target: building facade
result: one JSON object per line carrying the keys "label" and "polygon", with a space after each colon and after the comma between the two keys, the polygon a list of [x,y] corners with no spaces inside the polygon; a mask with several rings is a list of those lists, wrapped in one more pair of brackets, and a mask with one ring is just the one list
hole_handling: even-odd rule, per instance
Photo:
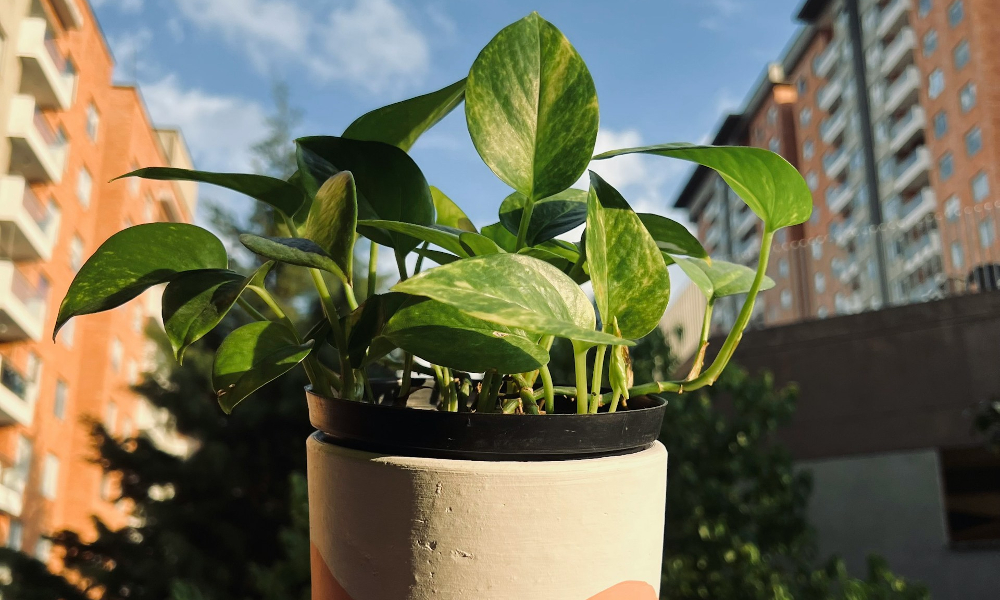
{"label": "building facade", "polygon": [[[814,195],[814,211],[810,222],[778,233],[769,269],[778,286],[764,295],[755,312],[755,325],[772,325],[863,311],[996,287],[1000,274],[1000,244],[997,235],[1000,135],[1000,41],[990,33],[1000,24],[1000,4],[989,0],[807,0],[796,16],[804,23],[779,60],[761,78],[740,114],[727,116],[717,133],[714,142],[767,148],[780,154],[801,171]],[[760,222],[713,172],[699,168],[682,191],[676,205],[688,208],[712,255],[754,265],[759,251]],[[716,309],[716,328],[727,328],[736,315],[736,301]]]}
{"label": "building facade", "polygon": [[51,333],[59,302],[84,260],[108,237],[126,226],[153,221],[191,221],[197,203],[196,189],[190,185],[136,180],[109,181],[139,166],[192,166],[179,131],[154,129],[137,88],[112,85],[113,59],[91,9],[83,0],[5,0],[0,3],[0,373],[0,542],[57,564],[43,535],[62,529],[76,530],[86,539],[94,534],[92,514],[114,527],[127,523],[129,507],[115,502],[117,483],[95,464],[90,422],[102,422],[113,435],[128,436],[162,424],[163,418],[131,390],[147,366],[149,347],[143,331],[149,318],[160,318],[156,301],[149,296],[121,308],[67,324],[54,342]]}

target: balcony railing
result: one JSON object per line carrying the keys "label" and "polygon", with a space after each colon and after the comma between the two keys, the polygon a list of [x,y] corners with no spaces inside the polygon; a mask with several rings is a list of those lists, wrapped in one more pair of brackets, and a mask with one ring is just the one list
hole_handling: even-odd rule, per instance
{"label": "balcony railing", "polygon": [[841,51],[841,44],[835,41],[831,41],[824,50],[813,59],[813,69],[815,74],[821,78],[826,78],[836,63]]}
{"label": "balcony railing", "polygon": [[17,48],[17,53],[21,61],[21,74],[20,93],[34,97],[37,103],[47,108],[67,109],[71,106],[76,82],[76,75],[71,62],[59,49],[46,19],[38,17],[27,17],[22,20]]}
{"label": "balcony railing", "polygon": [[58,183],[61,179],[65,167],[66,151],[66,142],[62,135],[55,132],[39,109],[33,97],[21,94],[12,97],[9,104],[7,131],[11,147],[10,173],[23,176],[27,181],[38,181]]}
{"label": "balcony railing", "polygon": [[906,114],[893,124],[890,130],[890,151],[897,152],[913,139],[916,134],[924,130],[926,123],[926,118],[924,109],[919,106],[913,106]]}
{"label": "balcony railing", "polygon": [[900,160],[896,166],[896,180],[895,187],[897,192],[902,192],[910,188],[917,182],[922,181],[923,177],[928,174],[931,164],[929,151],[923,146],[918,147],[906,157]]}
{"label": "balcony railing", "polygon": [[845,182],[838,185],[829,187],[826,192],[826,203],[831,212],[837,213],[847,206],[853,198],[853,187]]}
{"label": "balcony railing", "polygon": [[823,110],[828,111],[841,96],[844,90],[844,78],[841,76],[829,82],[817,92],[817,104]]}
{"label": "balcony railing", "polygon": [[910,0],[892,0],[882,8],[877,32],[878,38],[884,38],[893,34],[899,30],[905,23],[905,18],[910,7]]}
{"label": "balcony railing", "polygon": [[895,72],[902,62],[904,58],[912,58],[912,52],[916,45],[916,36],[912,28],[905,27],[899,31],[895,39],[884,49],[881,68],[883,76]]}
{"label": "balcony railing", "polygon": [[929,215],[933,214],[937,208],[937,204],[936,195],[932,189],[928,187],[923,189],[917,196],[901,206],[898,217],[898,225],[900,229],[905,230],[909,229]]}
{"label": "balcony railing", "polygon": [[18,423],[24,425],[30,425],[33,419],[34,399],[34,383],[12,365],[7,357],[0,357],[0,425]]}
{"label": "balcony railing", "polygon": [[44,316],[46,301],[46,293],[31,283],[19,269],[15,269],[14,274],[12,279],[11,292],[24,306],[33,317],[40,319]]}
{"label": "balcony railing", "polygon": [[917,93],[920,88],[921,78],[919,71],[915,65],[909,65],[902,73],[889,87],[886,95],[885,110],[890,113],[894,112],[902,106],[903,106],[905,101],[917,102]]}
{"label": "balcony railing", "polygon": [[0,240],[0,257],[17,261],[24,260],[49,260],[57,237],[60,213],[52,204],[43,204],[34,194],[24,178],[12,175],[0,176],[0,223],[4,226],[3,233],[5,239]]}
{"label": "balcony railing", "polygon": [[821,138],[825,143],[830,144],[836,141],[845,130],[848,122],[847,110],[840,110],[825,119],[820,123],[820,132]]}
{"label": "balcony railing", "polygon": [[824,170],[829,178],[837,178],[846,168],[850,162],[850,158],[843,146],[838,148],[825,154],[823,158],[823,164]]}

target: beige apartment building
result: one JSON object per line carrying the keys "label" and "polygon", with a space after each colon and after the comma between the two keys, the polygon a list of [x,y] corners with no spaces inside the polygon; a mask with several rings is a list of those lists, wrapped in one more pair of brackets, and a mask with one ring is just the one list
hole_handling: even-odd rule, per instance
{"label": "beige apartment building", "polygon": [[122,227],[155,220],[191,221],[198,201],[194,185],[132,180],[107,183],[114,177],[139,166],[192,165],[179,131],[154,129],[137,88],[112,85],[113,59],[90,6],[82,0],[1,0],[0,5],[0,542],[59,566],[42,535],[69,528],[86,537],[93,535],[92,514],[114,527],[127,523],[129,507],[116,501],[116,482],[89,460],[94,454],[87,419],[100,421],[116,436],[130,436],[144,430],[180,453],[184,442],[170,435],[168,418],[130,390],[147,365],[149,348],[143,329],[149,318],[159,318],[159,309],[153,297],[67,326],[55,342],[50,339],[57,307],[76,271],[97,246]]}
{"label": "beige apartment building", "polygon": [[[996,289],[1000,273],[1000,244],[997,239],[1000,175],[1000,39],[995,34],[1000,24],[1000,3],[993,0],[807,0],[796,15],[803,24],[781,57],[767,69],[739,114],[729,115],[716,132],[714,143],[765,147],[781,154],[801,171],[814,195],[814,213],[809,223],[778,233],[769,271],[778,283],[755,308],[756,326],[853,313],[984,289]],[[712,255],[754,265],[760,239],[759,221],[712,171],[697,169],[675,203],[688,209]],[[728,328],[738,310],[735,299],[715,311],[716,328]]]}

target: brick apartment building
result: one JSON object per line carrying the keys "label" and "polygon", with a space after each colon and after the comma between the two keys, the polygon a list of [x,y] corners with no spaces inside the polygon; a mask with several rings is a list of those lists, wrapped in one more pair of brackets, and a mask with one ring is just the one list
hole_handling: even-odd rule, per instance
{"label": "brick apartment building", "polygon": [[[716,132],[714,143],[764,147],[779,153],[800,170],[815,195],[812,220],[778,234],[769,269],[778,286],[764,295],[755,312],[756,325],[780,324],[909,303],[996,285],[1000,262],[997,233],[1000,150],[1000,40],[994,33],[1000,25],[1000,3],[993,0],[807,0],[796,15],[803,24],[778,61],[772,64],[749,96],[741,113],[728,116]],[[688,209],[712,255],[750,264],[757,262],[760,222],[712,171],[696,169],[675,203]],[[738,309],[735,298],[715,310],[715,328],[727,330]]]}
{"label": "brick apartment building", "polygon": [[86,419],[97,419],[121,437],[146,429],[179,452],[184,447],[163,428],[163,417],[129,389],[145,368],[149,349],[143,333],[147,318],[158,317],[159,310],[152,298],[69,324],[54,343],[50,338],[58,304],[74,275],[88,255],[114,232],[133,224],[160,220],[191,221],[197,201],[194,185],[133,180],[106,182],[140,165],[191,166],[180,132],[153,129],[137,88],[112,85],[113,59],[90,7],[81,0],[1,0],[0,5],[0,374],[0,542],[47,560],[58,561],[41,535],[66,528],[93,535],[92,514],[117,527],[128,521],[128,507],[114,504],[116,482],[104,476],[100,467],[87,461],[93,452]]}

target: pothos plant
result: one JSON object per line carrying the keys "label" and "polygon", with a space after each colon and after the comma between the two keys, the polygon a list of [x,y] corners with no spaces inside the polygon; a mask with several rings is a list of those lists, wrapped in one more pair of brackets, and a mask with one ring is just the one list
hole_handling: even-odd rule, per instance
{"label": "pothos plant", "polygon": [[[232,331],[216,352],[213,379],[220,403],[226,412],[261,386],[302,364],[317,394],[362,402],[374,400],[366,369],[375,362],[397,361],[403,373],[398,402],[404,405],[416,367],[434,375],[442,410],[538,414],[555,412],[556,395],[574,398],[577,413],[619,410],[631,396],[696,389],[714,382],[728,363],[750,318],[758,293],[774,284],[764,275],[775,231],[808,220],[812,207],[810,191],[796,170],[778,155],[758,148],[663,144],[594,154],[599,119],[596,87],[582,58],[557,27],[533,13],[501,30],[477,56],[466,78],[437,91],[371,111],[354,121],[340,136],[307,137],[296,140],[297,171],[287,180],[252,174],[217,173],[160,167],[138,169],[122,177],[204,182],[235,190],[270,206],[286,237],[239,236],[241,244],[267,261],[249,275],[230,270],[226,247],[213,233],[191,224],[151,223],[130,227],[109,238],[80,269],[59,309],[55,333],[72,317],[116,308],[154,285],[163,284],[163,324],[179,361],[188,346],[211,331],[236,304],[255,321]],[[715,170],[764,223],[757,269],[712,259],[683,225],[656,214],[636,214],[618,190],[590,171],[588,191],[573,188],[592,162],[637,153],[690,161]],[[483,162],[514,191],[501,202],[497,222],[478,229],[453,200],[429,184],[408,152],[418,138],[464,101],[469,134]],[[656,327],[669,302],[671,264],[677,264],[708,298],[698,359],[687,379],[632,386],[628,347]],[[326,318],[313,325],[293,323],[268,291],[269,272],[277,262],[308,269]],[[710,366],[703,365],[714,301],[733,294],[746,294],[740,314]],[[549,350],[556,336],[573,342],[576,380],[557,388],[548,371]],[[378,293],[377,255],[381,246],[393,251],[399,279],[387,293]],[[353,263],[359,236],[370,241],[365,290],[357,290]],[[582,225],[586,229],[577,243],[559,238]],[[601,389],[606,366],[611,392]],[[580,287],[590,281],[594,302]]]}

